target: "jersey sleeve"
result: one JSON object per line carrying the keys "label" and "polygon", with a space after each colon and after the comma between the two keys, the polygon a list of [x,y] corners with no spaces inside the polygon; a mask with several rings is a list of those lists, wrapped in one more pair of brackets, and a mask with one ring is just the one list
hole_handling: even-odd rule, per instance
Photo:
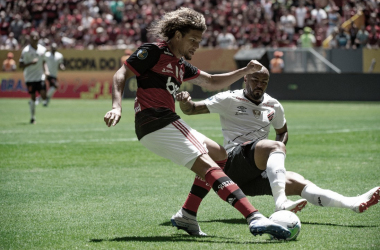
{"label": "jersey sleeve", "polygon": [[277,102],[274,106],[275,111],[275,115],[272,121],[272,126],[276,129],[280,129],[284,126],[286,122],[284,110],[283,106],[276,100]]}
{"label": "jersey sleeve", "polygon": [[195,78],[199,76],[200,72],[200,70],[196,67],[186,61],[184,61],[185,72],[184,76],[183,81],[187,81]]}
{"label": "jersey sleeve", "polygon": [[145,44],[141,46],[127,59],[125,63],[128,68],[134,72],[136,76],[139,76],[145,72],[153,67],[158,61],[160,57],[160,52],[158,47],[154,44]]}
{"label": "jersey sleeve", "polygon": [[231,101],[230,95],[230,91],[226,91],[217,94],[203,101],[206,105],[210,113],[222,113],[224,109],[225,110],[229,108]]}

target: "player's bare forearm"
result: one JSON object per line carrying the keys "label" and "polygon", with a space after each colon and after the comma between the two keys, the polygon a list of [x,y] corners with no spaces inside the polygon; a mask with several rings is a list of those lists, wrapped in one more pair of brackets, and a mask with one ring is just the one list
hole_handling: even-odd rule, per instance
{"label": "player's bare forearm", "polygon": [[119,109],[121,112],[122,108],[122,104],[121,106],[122,98],[122,94],[124,90],[126,77],[125,79],[125,74],[122,72],[117,71],[114,76],[113,78],[112,93],[112,108],[115,109]]}
{"label": "player's bare forearm", "polygon": [[108,127],[113,126],[114,126],[119,122],[121,118],[122,106],[121,104],[122,100],[122,95],[124,88],[125,84],[125,80],[126,80],[128,76],[130,77],[134,75],[131,71],[130,72],[124,64],[114,75],[113,79],[112,90],[112,110],[108,111],[104,117],[104,121]]}
{"label": "player's bare forearm", "polygon": [[288,132],[286,132],[282,134],[277,134],[276,137],[276,141],[280,141],[284,143],[286,146],[288,139]]}
{"label": "player's bare forearm", "polygon": [[255,60],[251,60],[246,67],[228,73],[220,74],[214,74],[212,75],[202,71],[198,77],[189,81],[189,82],[200,86],[208,90],[212,91],[219,90],[225,88],[229,86],[243,77],[248,74],[251,74],[258,71],[262,69],[262,64]]}
{"label": "player's bare forearm", "polygon": [[195,102],[191,101],[186,104],[184,104],[180,103],[180,107],[184,114],[189,115],[193,115],[209,113],[209,111],[206,105],[202,102]]}
{"label": "player's bare forearm", "polygon": [[275,129],[276,131],[276,141],[280,141],[284,143],[286,146],[288,139],[288,135],[287,124],[286,124],[280,129]]}
{"label": "player's bare forearm", "polygon": [[186,91],[185,91],[178,93],[176,96],[176,100],[179,101],[179,105],[183,113],[187,115],[191,115],[200,114],[209,113],[209,111],[207,107],[202,101],[200,102],[192,102],[190,94]]}

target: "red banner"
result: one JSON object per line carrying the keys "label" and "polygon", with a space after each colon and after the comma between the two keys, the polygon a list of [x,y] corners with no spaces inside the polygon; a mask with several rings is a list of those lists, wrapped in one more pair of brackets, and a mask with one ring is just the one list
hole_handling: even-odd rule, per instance
{"label": "red banner", "polygon": [[[59,72],[58,79],[59,87],[57,91],[54,95],[54,98],[70,98],[93,99],[98,99],[102,98],[111,99],[111,88],[114,72],[108,71],[103,71],[101,72]],[[23,72],[16,72],[14,73],[4,73],[0,74],[1,81],[0,94],[0,98],[29,97],[24,79]]]}

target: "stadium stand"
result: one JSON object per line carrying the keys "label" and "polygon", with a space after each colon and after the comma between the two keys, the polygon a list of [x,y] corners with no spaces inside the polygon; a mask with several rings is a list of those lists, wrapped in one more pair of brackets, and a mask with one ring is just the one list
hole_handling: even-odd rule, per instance
{"label": "stadium stand", "polygon": [[[317,42],[317,46],[322,46],[329,26],[329,14],[335,8],[340,15],[340,25],[357,15],[364,16],[364,24],[369,35],[367,47],[378,48],[380,35],[380,2],[375,0],[250,0],[234,0],[230,1],[220,0],[131,0],[106,1],[102,0],[21,0],[17,1],[7,0],[0,0],[0,49],[7,49],[6,42],[11,34],[21,48],[25,46],[30,32],[34,30],[38,31],[42,38],[41,42],[45,44],[55,42],[62,48],[87,49],[134,49],[142,43],[155,41],[155,37],[150,37],[146,31],[146,27],[165,12],[173,10],[181,6],[190,7],[204,14],[208,25],[208,29],[202,42],[203,47],[218,48],[217,37],[223,30],[234,35],[238,48],[283,47],[297,47],[299,38],[303,31],[303,27],[295,26],[295,33],[289,35],[289,23],[280,20],[286,11],[297,19],[300,15],[297,10],[301,1],[306,8],[302,23],[313,29]],[[327,19],[316,17],[313,13],[319,5],[327,15]],[[345,25],[346,33],[352,33],[351,25]],[[357,48],[353,41],[351,48]]]}

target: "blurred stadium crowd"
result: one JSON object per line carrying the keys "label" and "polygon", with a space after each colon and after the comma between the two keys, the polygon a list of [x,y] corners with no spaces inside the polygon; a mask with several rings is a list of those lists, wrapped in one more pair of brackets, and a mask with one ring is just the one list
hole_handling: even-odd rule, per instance
{"label": "blurred stadium crowd", "polygon": [[[313,30],[316,40],[316,47],[321,46],[324,39],[330,34],[346,41],[343,45],[347,48],[367,47],[378,48],[380,39],[380,0],[221,0],[122,0],[116,1],[94,0],[0,0],[0,30],[1,34],[0,49],[15,50],[23,48],[28,42],[29,35],[32,30],[38,31],[41,37],[41,42],[45,45],[55,42],[61,48],[90,49],[134,49],[142,43],[155,41],[157,39],[148,35],[146,29],[151,22],[158,19],[165,12],[174,10],[181,6],[192,8],[204,14],[208,27],[201,45],[204,47],[215,48],[269,47],[274,48],[299,46],[298,39],[306,26]],[[342,23],[360,12],[365,16],[365,27],[356,27],[353,23],[348,30],[339,29]],[[340,47],[341,43],[332,42],[329,47]]]}

